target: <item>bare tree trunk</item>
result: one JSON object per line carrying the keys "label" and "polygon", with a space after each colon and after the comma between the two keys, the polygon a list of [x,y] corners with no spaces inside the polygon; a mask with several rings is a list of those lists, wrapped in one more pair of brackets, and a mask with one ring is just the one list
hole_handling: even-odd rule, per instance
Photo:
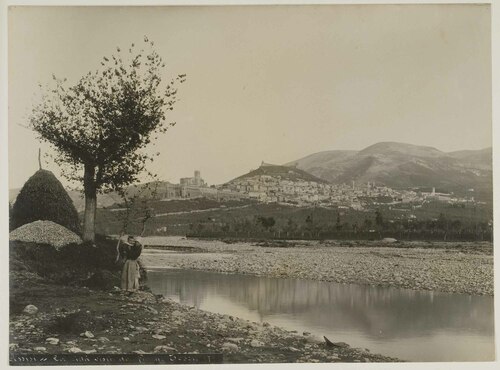
{"label": "bare tree trunk", "polygon": [[83,233],[82,238],[84,241],[95,242],[95,220],[97,201],[97,194],[94,177],[95,173],[95,167],[87,165],[85,165],[84,174],[84,183],[85,205],[84,218]]}

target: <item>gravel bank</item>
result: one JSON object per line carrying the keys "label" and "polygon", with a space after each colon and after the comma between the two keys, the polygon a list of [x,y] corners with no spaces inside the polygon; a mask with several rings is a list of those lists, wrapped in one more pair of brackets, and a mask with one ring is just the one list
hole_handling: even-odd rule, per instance
{"label": "gravel bank", "polygon": [[32,242],[51,245],[58,249],[59,249],[66,245],[74,243],[74,244],[78,244],[82,243],[82,239],[76,234],[65,227],[51,221],[45,221],[40,220],[27,224],[23,225],[9,233],[9,239],[13,241]]}
{"label": "gravel bank", "polygon": [[165,266],[213,271],[262,275],[277,277],[291,277],[345,283],[364,284],[423,290],[427,290],[478,295],[493,295],[493,259],[491,243],[433,243],[417,242],[383,245],[379,242],[324,242],[310,241],[298,242],[260,243],[240,242],[229,244],[218,241],[150,237],[143,240],[147,246],[161,245],[176,248],[195,248],[202,253],[175,253],[147,248],[143,253],[142,259],[146,266]]}

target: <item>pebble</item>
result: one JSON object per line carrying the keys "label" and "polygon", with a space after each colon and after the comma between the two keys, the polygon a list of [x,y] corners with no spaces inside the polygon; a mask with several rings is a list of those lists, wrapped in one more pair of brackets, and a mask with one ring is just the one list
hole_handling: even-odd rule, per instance
{"label": "pebble", "polygon": [[166,339],[166,337],[167,336],[158,334],[154,334],[151,336],[155,339],[162,340],[162,339]]}
{"label": "pebble", "polygon": [[59,339],[57,338],[51,337],[46,339],[46,342],[50,344],[55,345],[59,344]]}
{"label": "pebble", "polygon": [[16,343],[11,343],[9,346],[9,350],[14,351],[18,349],[19,347],[20,346]]}
{"label": "pebble", "polygon": [[36,351],[45,352],[47,350],[46,347],[35,347],[34,350]]}
{"label": "pebble", "polygon": [[163,345],[159,346],[157,346],[154,348],[154,352],[168,352],[175,351],[175,348],[169,346]]}
{"label": "pebble", "polygon": [[227,341],[230,342],[238,344],[245,339],[240,337],[238,338],[226,338]]}
{"label": "pebble", "polygon": [[151,312],[156,315],[158,314],[158,311],[155,309],[151,307],[147,307],[147,309]]}
{"label": "pebble", "polygon": [[83,334],[83,336],[84,336],[88,338],[94,338],[94,337],[93,333],[89,331],[85,331]]}
{"label": "pebble", "polygon": [[250,342],[250,346],[253,347],[263,347],[265,344],[261,341],[254,339]]}
{"label": "pebble", "polygon": [[70,353],[81,353],[83,352],[80,348],[76,347],[72,347],[66,350]]}

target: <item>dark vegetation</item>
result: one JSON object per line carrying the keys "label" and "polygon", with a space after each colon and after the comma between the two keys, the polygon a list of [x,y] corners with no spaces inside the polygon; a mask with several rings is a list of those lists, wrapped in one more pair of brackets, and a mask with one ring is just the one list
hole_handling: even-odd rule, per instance
{"label": "dark vegetation", "polygon": [[17,197],[15,202],[11,210],[10,227],[14,229],[37,220],[47,220],[52,221],[69,229],[79,234],[80,230],[80,226],[78,214],[71,199],[62,185],[52,172],[45,170],[38,170],[24,185]]}
{"label": "dark vegetation", "polygon": [[[338,207],[299,207],[277,204],[266,204],[246,201],[222,203],[201,198],[197,199],[149,203],[154,208],[165,207],[161,212],[157,212],[155,217],[148,221],[145,235],[184,235],[200,237],[267,239],[338,239],[375,240],[386,237],[391,237],[401,240],[473,241],[479,240],[490,241],[492,237],[492,208],[482,204],[468,204],[454,205],[442,202],[432,202],[421,205],[403,204],[393,205],[381,203],[372,205],[368,210],[360,211]],[[97,216],[100,233],[118,234],[120,225],[119,212],[101,209]],[[133,223],[136,229],[141,229],[138,217]],[[161,215],[165,210],[171,214]],[[197,207],[206,210],[201,213]]]}
{"label": "dark vegetation", "polygon": [[[73,244],[68,245],[58,250],[50,245],[10,241],[10,273],[34,273],[49,281],[66,285],[83,286],[94,289],[111,289],[115,286],[120,286],[121,264],[115,262],[117,241],[97,234],[95,247],[90,243],[84,243],[79,245]],[[144,284],[146,277],[146,271],[141,268],[141,283]]]}

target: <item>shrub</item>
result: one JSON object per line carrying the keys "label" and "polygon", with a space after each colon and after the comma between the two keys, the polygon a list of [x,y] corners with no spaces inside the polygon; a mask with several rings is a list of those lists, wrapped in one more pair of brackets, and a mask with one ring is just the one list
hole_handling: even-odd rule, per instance
{"label": "shrub", "polygon": [[[122,265],[115,262],[116,256],[116,240],[100,235],[96,235],[96,247],[89,243],[66,245],[58,250],[51,245],[16,241],[10,241],[10,271],[28,270],[37,274],[42,277],[61,284],[85,286],[95,289],[110,289],[114,286],[119,286]],[[147,278],[145,269],[141,267],[141,286],[146,282]]]}
{"label": "shrub", "polygon": [[80,227],[78,214],[71,199],[62,185],[52,172],[45,170],[38,170],[35,174],[28,179],[19,193],[12,209],[11,220],[13,229],[17,228],[25,224],[40,220],[47,220],[52,221],[69,229],[80,234]]}

